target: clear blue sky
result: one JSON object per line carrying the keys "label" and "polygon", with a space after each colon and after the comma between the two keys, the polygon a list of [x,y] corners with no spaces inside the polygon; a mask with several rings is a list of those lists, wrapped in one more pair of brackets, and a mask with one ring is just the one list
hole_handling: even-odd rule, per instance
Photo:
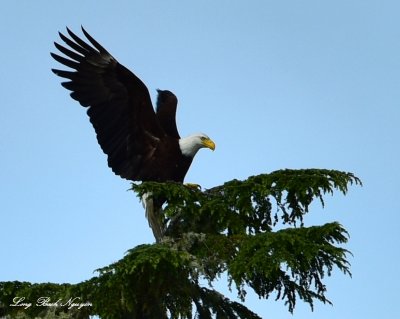
{"label": "clear blue sky", "polygon": [[265,318],[394,318],[400,315],[398,308],[400,220],[399,190],[400,86],[400,3],[396,1],[190,1],[3,1],[0,16],[1,53],[0,160],[0,203],[1,217],[0,240],[0,281],[16,280],[36,282],[79,282],[91,277],[94,270],[120,259],[128,249],[140,244],[154,242],[141,206],[134,193],[127,191],[131,184],[114,175],[108,167],[83,108],[71,98],[50,69],[59,65],[49,56],[59,32],[68,26],[80,34],[81,24],[122,63],[133,71],[146,83],[154,99],[157,88],[170,89],[179,97],[178,122],[182,135],[203,130],[218,144],[215,152],[199,151],[186,180],[210,187],[228,180],[285,168],[327,168],[353,172],[363,180],[364,187],[352,187],[346,198],[338,193],[328,200],[324,211],[317,204],[306,220],[307,226],[338,220],[350,231],[351,238],[347,248],[352,251],[352,279],[336,271],[326,281],[333,307],[317,303],[314,312],[300,302],[292,317],[282,302],[266,301],[250,296],[246,305]]}

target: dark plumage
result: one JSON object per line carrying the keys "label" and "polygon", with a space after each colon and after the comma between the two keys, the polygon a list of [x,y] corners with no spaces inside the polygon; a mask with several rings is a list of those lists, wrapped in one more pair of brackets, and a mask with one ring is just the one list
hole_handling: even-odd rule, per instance
{"label": "dark plumage", "polygon": [[57,75],[69,81],[61,83],[67,89],[72,91],[71,97],[87,108],[87,113],[95,130],[98,142],[104,152],[108,157],[108,164],[114,173],[128,180],[141,181],[170,181],[183,182],[185,176],[198,149],[204,147],[214,149],[215,145],[205,134],[194,135],[181,139],[178,132],[175,119],[177,104],[177,97],[169,91],[158,90],[157,108],[155,112],[151,102],[149,91],[143,82],[135,75],[121,64],[82,28],[83,33],[90,44],[85,42],[67,28],[68,36],[58,33],[66,46],[55,43],[56,48],[65,56],[51,53],[53,58],[71,70],[66,71],[57,69],[51,70]]}

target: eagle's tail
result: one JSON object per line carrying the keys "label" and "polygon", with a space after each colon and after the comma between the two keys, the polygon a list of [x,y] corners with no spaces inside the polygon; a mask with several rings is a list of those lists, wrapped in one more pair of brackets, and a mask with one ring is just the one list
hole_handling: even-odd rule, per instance
{"label": "eagle's tail", "polygon": [[149,225],[153,232],[156,242],[160,242],[164,235],[163,218],[162,205],[158,205],[156,200],[154,200],[151,192],[145,193],[142,197],[142,203],[145,210],[145,215],[148,221]]}

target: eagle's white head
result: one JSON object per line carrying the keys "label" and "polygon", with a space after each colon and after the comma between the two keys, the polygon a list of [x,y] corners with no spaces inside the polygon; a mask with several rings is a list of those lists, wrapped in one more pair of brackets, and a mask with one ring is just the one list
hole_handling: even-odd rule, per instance
{"label": "eagle's white head", "polygon": [[202,133],[196,133],[198,134],[193,134],[187,137],[179,139],[179,144],[182,154],[189,157],[194,157],[199,149],[202,148],[208,148],[212,150],[215,150],[215,144],[206,134]]}

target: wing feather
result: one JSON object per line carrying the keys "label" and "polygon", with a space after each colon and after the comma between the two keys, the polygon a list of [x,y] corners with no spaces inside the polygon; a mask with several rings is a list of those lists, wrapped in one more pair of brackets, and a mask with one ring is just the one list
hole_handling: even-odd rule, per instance
{"label": "wing feather", "polygon": [[[70,36],[75,42],[75,43],[83,49],[89,52],[92,52],[92,54],[95,50],[89,45],[84,41],[76,35],[68,28],[66,28],[68,33]],[[82,29],[83,31],[83,26]]]}
{"label": "wing feather", "polygon": [[80,61],[85,57],[81,55],[76,53],[76,52],[70,50],[61,45],[57,44],[59,43],[54,42],[55,47],[61,52],[73,60],[81,62]]}
{"label": "wing feather", "polygon": [[177,105],[178,101],[175,95],[171,92],[167,90],[158,90],[158,95],[156,107],[156,114],[160,124],[165,132],[171,137],[179,139],[180,137],[177,129],[176,120],[176,113]]}
{"label": "wing feather", "polygon": [[79,63],[69,59],[63,57],[53,53],[51,53],[51,55],[55,60],[64,65],[74,69],[78,69],[79,67]]}
{"label": "wing feather", "polygon": [[[88,53],[88,51],[83,47],[79,45],[70,39],[60,32],[59,33],[60,38],[66,43],[64,44],[66,44],[74,50],[83,55],[84,56],[86,56]],[[68,28],[67,29],[68,31]]]}
{"label": "wing feather", "polygon": [[148,89],[140,79],[122,65],[90,35],[82,27],[82,31],[90,44],[87,43],[67,28],[68,37],[59,32],[60,38],[65,46],[55,43],[55,47],[65,56],[51,53],[51,57],[71,70],[52,69],[56,75],[69,80],[61,84],[67,89],[71,91],[71,97],[76,100],[83,106],[88,108],[87,113],[96,132],[97,139],[102,149],[108,156],[108,164],[116,174],[126,179],[135,180],[143,179],[145,174],[141,170],[143,166],[150,167],[148,163],[165,138],[166,134],[159,122],[152,105]]}

